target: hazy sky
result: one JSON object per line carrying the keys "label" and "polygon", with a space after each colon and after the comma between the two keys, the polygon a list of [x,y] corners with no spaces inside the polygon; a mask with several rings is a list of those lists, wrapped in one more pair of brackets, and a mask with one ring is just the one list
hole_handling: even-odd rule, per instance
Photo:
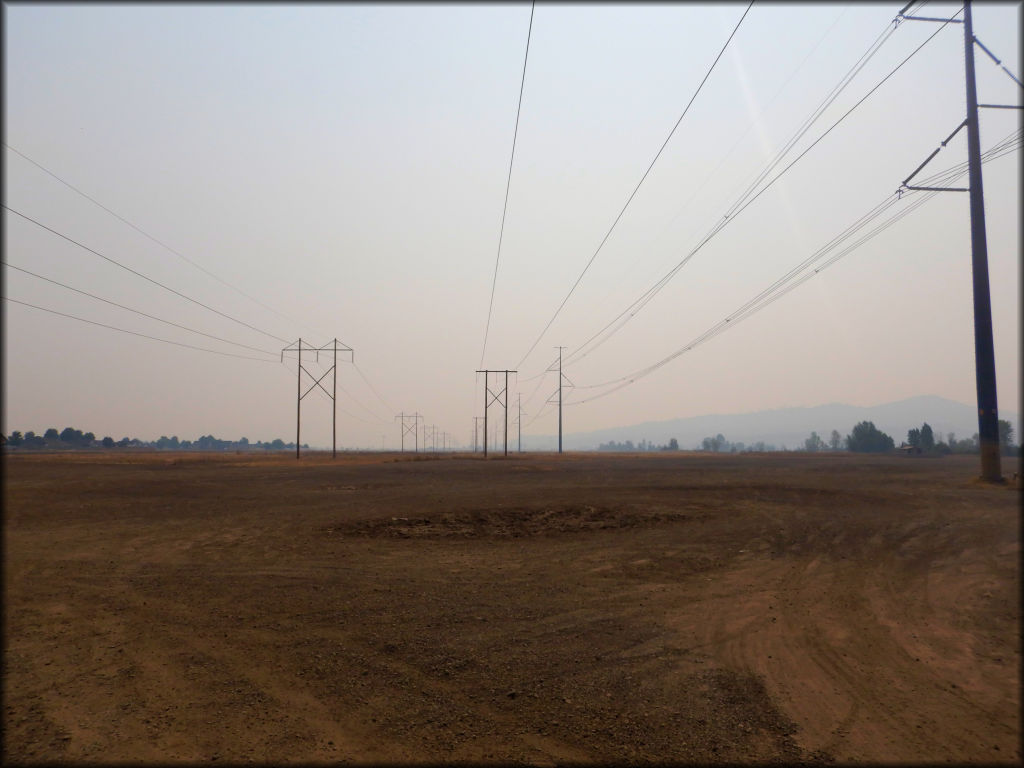
{"label": "hazy sky", "polygon": [[[260,350],[235,346],[152,320],[4,267],[4,297],[139,333],[260,360],[241,359],[147,340],[4,300],[4,432],[72,426],[104,436],[295,439],[295,355],[280,362],[280,349],[299,338],[319,346],[335,338],[355,349],[355,365],[339,363],[338,428],[340,446],[398,446],[397,412],[418,412],[460,444],[468,443],[483,401],[480,368],[531,9],[520,3],[468,5],[110,5],[4,4],[4,205],[258,331],[180,298],[5,210],[4,262],[183,326]],[[697,246],[883,33],[894,30],[764,182],[781,172],[940,26],[929,22],[891,23],[903,2],[852,5],[755,3],[625,213],[547,332],[542,331],[597,249],[745,10],[746,4],[536,5],[484,366],[512,370],[510,405],[522,396],[524,434],[554,434],[556,374],[537,379],[565,345],[568,404],[608,390],[593,386],[629,375],[685,347],[883,202],[964,118],[964,28],[951,23],[696,253]],[[759,313],[610,395],[564,408],[565,430],[588,430],[642,421],[840,402],[866,406],[927,393],[975,403],[968,195],[942,192]],[[1020,154],[1016,151],[983,166],[1000,409],[1020,412]],[[974,5],[976,36],[1019,78],[1021,3]],[[568,357],[689,254],[691,258],[641,312],[587,356]],[[978,93],[982,103],[1020,104],[1021,88],[977,49]],[[303,401],[303,442],[330,445],[330,401],[316,390]],[[1021,111],[988,109],[981,114],[982,148],[988,149],[1020,129]],[[961,131],[920,174],[922,178],[966,160],[966,131]],[[13,152],[12,147],[143,231],[147,237]],[[960,4],[927,3],[922,15],[952,17]],[[923,197],[897,200],[876,225]]]}

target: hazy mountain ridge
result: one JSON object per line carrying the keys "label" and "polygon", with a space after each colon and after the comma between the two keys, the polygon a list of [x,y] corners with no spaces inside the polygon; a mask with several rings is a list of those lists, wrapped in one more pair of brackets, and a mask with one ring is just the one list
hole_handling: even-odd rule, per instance
{"label": "hazy mountain ridge", "polygon": [[[929,422],[938,438],[945,440],[948,432],[954,432],[958,439],[968,438],[978,431],[976,410],[973,406],[933,395],[923,395],[873,406],[858,406],[836,403],[807,407],[796,407],[738,414],[715,414],[643,423],[586,432],[571,432],[571,424],[565,424],[563,447],[575,450],[595,449],[602,443],[631,441],[636,444],[643,440],[661,445],[676,437],[682,450],[699,447],[703,438],[721,433],[728,441],[749,444],[760,441],[778,448],[800,449],[813,430],[827,442],[833,428],[845,438],[858,422],[867,420],[894,438],[897,445],[905,439],[908,430]],[[523,437],[523,448],[529,450],[557,448],[556,435]],[[1003,409],[1000,418],[1010,421],[1014,428],[1014,442],[1020,442],[1020,415]]]}

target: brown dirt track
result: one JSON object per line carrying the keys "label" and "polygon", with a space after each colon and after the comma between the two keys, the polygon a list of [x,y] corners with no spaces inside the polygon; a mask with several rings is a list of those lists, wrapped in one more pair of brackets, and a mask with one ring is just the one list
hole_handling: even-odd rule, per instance
{"label": "brown dirt track", "polygon": [[411,454],[304,458],[150,453],[4,456],[4,761],[247,762],[717,762],[721,761],[1020,762],[1020,489],[980,484],[976,456],[929,459],[788,454],[709,456],[696,454],[523,456],[485,461],[473,456],[411,461]]}

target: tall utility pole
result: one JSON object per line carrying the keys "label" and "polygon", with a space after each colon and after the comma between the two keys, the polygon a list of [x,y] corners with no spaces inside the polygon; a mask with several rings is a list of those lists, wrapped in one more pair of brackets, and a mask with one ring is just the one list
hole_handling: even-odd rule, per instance
{"label": "tall utility pole", "polygon": [[[338,351],[349,352],[352,356],[351,361],[355,361],[353,349],[344,345],[339,346],[339,341],[335,337],[330,344],[319,347],[304,346],[300,337],[296,343],[281,350],[281,361],[283,362],[285,352],[296,351],[298,360],[297,367],[297,401],[296,424],[296,458],[300,460],[301,408],[301,402],[314,388],[319,387],[332,400],[332,458],[336,458],[336,421],[337,357]],[[333,352],[332,366],[317,379],[302,364],[302,353],[303,349],[309,352],[314,352],[318,361],[320,352]],[[302,375],[304,371],[314,382],[304,394],[302,391]],[[321,383],[328,374],[333,374],[332,392],[328,392]]]}
{"label": "tall utility pole", "polygon": [[559,375],[558,390],[558,406],[559,414],[558,425],[559,429],[558,450],[559,454],[561,454],[563,450],[562,441],[562,428],[563,424],[562,413],[562,351],[564,347],[560,346],[558,347],[559,359],[559,366],[558,371]]}
{"label": "tall utility pole", "polygon": [[[562,350],[567,347],[562,346],[555,347],[559,352],[557,364],[558,380],[558,386],[556,392],[551,395],[548,399],[548,403],[552,402],[551,397],[557,395],[558,415],[558,427],[559,431],[558,444],[558,453],[562,454],[562,428],[563,424],[562,413],[562,406],[563,400],[562,396],[563,388],[563,380],[568,382],[570,387],[574,386],[562,372]],[[549,367],[548,371],[557,370]]]}
{"label": "tall utility pole", "polygon": [[[507,456],[508,450],[508,373],[518,373],[514,370],[489,370],[477,370],[476,373],[485,373],[484,392],[484,456],[487,457],[487,432],[488,424],[487,415],[490,404],[496,401],[502,404],[504,412],[504,455]],[[492,392],[489,386],[489,373],[505,373],[504,389],[498,392]]]}
{"label": "tall utility pole", "polygon": [[979,411],[979,439],[983,479],[991,481],[1001,480],[994,350],[992,324],[981,164],[980,137],[974,61],[974,41],[970,0],[964,2],[965,61],[967,112],[967,133],[969,168],[969,194],[971,229],[977,400]]}
{"label": "tall utility pole", "polygon": [[522,415],[521,398],[521,393],[517,393],[517,400],[518,416],[517,420],[518,436],[518,452],[521,453],[522,452],[521,441],[521,419]]}
{"label": "tall utility pole", "polygon": [[[912,190],[967,191],[969,195],[972,259],[972,275],[976,376],[981,466],[981,478],[988,481],[1002,481],[999,438],[995,367],[983,189],[974,49],[976,43],[992,56],[974,36],[970,0],[965,0],[963,11],[966,95],[966,119],[940,146],[945,146],[961,128],[967,128],[968,188],[911,187],[908,182],[939,152],[938,148],[902,183],[901,188]],[[961,23],[957,20],[903,16],[911,2],[898,13],[898,20],[936,21]],[[1006,105],[983,105],[1000,108]]]}

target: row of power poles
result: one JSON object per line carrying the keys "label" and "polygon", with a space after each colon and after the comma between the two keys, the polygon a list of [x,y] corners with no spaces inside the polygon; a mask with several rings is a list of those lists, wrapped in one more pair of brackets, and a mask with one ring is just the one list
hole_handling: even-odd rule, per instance
{"label": "row of power poles", "polygon": [[[963,20],[926,17],[904,14],[915,2],[908,3],[897,15],[899,21],[907,20],[963,24],[964,36],[966,96],[966,118],[940,146],[945,146],[956,133],[966,127],[969,183],[968,188],[940,188],[940,191],[968,192],[971,231],[976,381],[982,478],[991,481],[1002,480],[1001,471],[995,367],[980,144],[979,107],[1004,108],[1020,108],[1013,105],[979,104],[977,97],[974,50],[976,44],[995,59],[973,34],[971,0],[965,0]],[[330,344],[319,347],[304,345],[301,338],[281,351],[282,363],[286,352],[296,352],[298,360],[298,380],[296,422],[296,458],[300,458],[301,401],[317,386],[332,400],[332,456],[336,456],[336,403],[337,357],[339,352],[350,354],[354,362],[354,351],[334,338]],[[477,450],[477,425],[483,419],[483,456],[488,454],[488,415],[490,406],[496,403],[502,407],[504,419],[504,455],[508,455],[508,376],[518,371],[485,369],[476,371],[484,374],[484,411],[482,417],[474,417],[474,450]],[[558,451],[562,454],[562,410],[564,385],[573,386],[562,371],[562,349],[559,345],[557,363],[558,385],[548,402],[558,402]],[[401,450],[405,450],[405,437],[413,434],[415,450],[419,451],[419,413],[407,414],[403,412],[394,417],[401,421]],[[304,351],[315,356],[331,353],[332,366],[317,378],[303,366],[302,355]],[[901,189],[918,190],[933,188],[911,186],[909,182],[939,152],[937,148],[901,185]],[[303,372],[314,382],[302,392]],[[329,393],[321,382],[332,374],[332,388]],[[436,451],[437,434],[435,425],[431,430],[432,445]],[[519,448],[521,452],[521,395],[519,405]],[[442,433],[443,446],[447,446],[447,433]],[[495,388],[491,386],[491,374],[495,375]],[[424,446],[426,442],[426,429],[424,425]]]}
{"label": "row of power poles", "polygon": [[[498,369],[476,370],[477,374],[484,374],[484,416],[474,416],[473,447],[475,453],[478,449],[477,433],[480,421],[483,421],[483,451],[485,458],[488,454],[488,413],[490,406],[496,403],[502,407],[504,420],[504,431],[503,452],[506,457],[508,453],[508,375],[518,373],[514,370]],[[563,422],[562,413],[564,388],[573,386],[572,382],[565,375],[562,370],[562,351],[566,347],[558,345],[558,361],[546,370],[558,373],[558,386],[547,402],[557,404],[558,412],[558,453],[563,453]],[[516,423],[518,430],[518,451],[522,451],[522,412],[521,393],[517,393],[517,413]],[[491,374],[495,374],[496,382],[492,389]],[[498,378],[502,373],[505,379]]]}
{"label": "row of power poles", "polygon": [[415,452],[419,451],[420,443],[418,438],[422,429],[424,450],[426,451],[429,437],[432,451],[436,451],[438,438],[440,435],[441,443],[441,451],[449,451],[451,435],[447,432],[438,433],[436,425],[420,427],[420,422],[423,418],[419,413],[407,414],[403,412],[395,416],[395,420],[400,420],[400,450],[404,453],[406,436],[411,434],[413,438],[413,448]]}

